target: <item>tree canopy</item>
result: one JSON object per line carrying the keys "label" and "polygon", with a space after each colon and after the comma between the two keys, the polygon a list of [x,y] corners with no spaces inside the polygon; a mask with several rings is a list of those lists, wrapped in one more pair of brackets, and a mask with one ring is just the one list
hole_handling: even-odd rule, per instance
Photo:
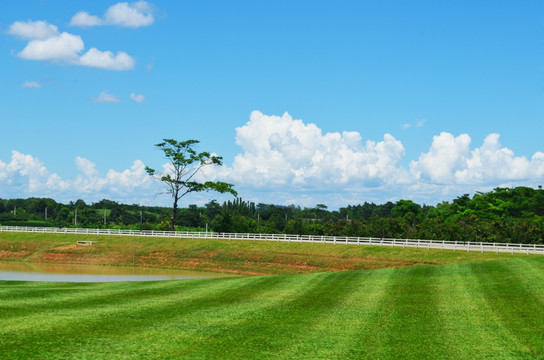
{"label": "tree canopy", "polygon": [[172,139],[163,139],[163,142],[156,144],[155,147],[162,151],[168,160],[168,167],[165,172],[159,173],[156,170],[146,166],[146,170],[149,175],[164,183],[167,189],[167,193],[172,197],[173,206],[170,226],[170,230],[174,232],[179,200],[188,194],[194,192],[208,191],[212,190],[222,193],[230,193],[236,196],[237,192],[233,189],[233,185],[228,183],[216,181],[209,181],[201,182],[197,180],[196,175],[206,166],[222,166],[222,158],[216,155],[212,155],[208,152],[198,152],[193,149],[200,142],[197,140],[191,140],[179,141]]}

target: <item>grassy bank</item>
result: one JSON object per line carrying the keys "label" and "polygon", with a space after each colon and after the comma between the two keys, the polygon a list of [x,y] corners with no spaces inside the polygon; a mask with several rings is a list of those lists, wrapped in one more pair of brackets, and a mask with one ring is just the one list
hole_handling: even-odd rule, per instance
{"label": "grassy bank", "polygon": [[[518,255],[457,251],[451,251],[369,246],[318,244],[251,241],[204,240],[102,236],[18,233],[0,233],[0,260],[38,262],[47,263],[95,264],[130,266],[156,267],[256,275],[299,273],[384,268],[428,264],[438,265],[500,259],[524,258],[528,255]],[[77,240],[90,240],[98,242],[92,246],[76,246]]]}
{"label": "grassy bank", "polygon": [[257,276],[169,282],[84,284],[0,282],[0,355],[10,359],[64,359],[71,358],[102,359],[162,358],[215,359],[471,359],[541,359],[544,349],[544,258],[523,258],[437,266],[421,266],[360,271],[332,272],[266,277]]}

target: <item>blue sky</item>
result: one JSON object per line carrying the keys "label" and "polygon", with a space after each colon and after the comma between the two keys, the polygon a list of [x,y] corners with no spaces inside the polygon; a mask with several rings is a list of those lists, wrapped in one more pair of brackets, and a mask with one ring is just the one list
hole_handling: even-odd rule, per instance
{"label": "blue sky", "polygon": [[[312,206],[322,202],[332,208],[369,201],[381,203],[402,198],[430,204],[499,186],[544,185],[543,107],[544,33],[544,3],[538,1],[150,1],[146,2],[22,0],[0,4],[0,198],[47,196],[64,202],[81,198],[90,202],[106,198],[120,201],[168,205],[168,197],[152,198],[162,188],[145,175],[143,164],[158,168],[166,162],[153,145],[165,138],[201,140],[198,150],[214,152],[224,157],[224,167],[205,172],[201,178],[233,182],[242,198],[258,202]],[[196,195],[184,200],[185,205],[223,198],[212,193]]]}

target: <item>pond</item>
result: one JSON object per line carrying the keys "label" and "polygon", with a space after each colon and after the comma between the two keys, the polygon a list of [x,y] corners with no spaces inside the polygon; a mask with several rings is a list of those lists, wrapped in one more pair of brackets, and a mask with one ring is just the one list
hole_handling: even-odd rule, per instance
{"label": "pond", "polygon": [[19,281],[38,281],[61,282],[106,282],[139,281],[180,280],[231,276],[219,273],[185,271],[169,269],[107,266],[103,265],[83,265],[61,264],[48,264],[17,262],[0,262],[0,280]]}

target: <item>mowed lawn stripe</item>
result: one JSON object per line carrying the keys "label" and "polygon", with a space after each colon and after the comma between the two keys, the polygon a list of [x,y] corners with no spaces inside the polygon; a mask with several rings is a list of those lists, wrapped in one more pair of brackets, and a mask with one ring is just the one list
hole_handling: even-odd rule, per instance
{"label": "mowed lawn stripe", "polygon": [[[528,257],[519,259],[441,266],[419,266],[404,268],[264,277],[247,277],[164,282],[112,284],[0,283],[0,305],[9,304],[8,310],[17,312],[4,318],[0,308],[0,357],[12,359],[99,358],[117,359],[138,358],[242,359],[259,358],[290,359],[459,359],[542,359],[544,350],[544,293],[543,258]],[[29,302],[17,307],[16,293]],[[44,295],[43,302],[38,301],[40,290]],[[49,288],[56,294],[48,295]]]}
{"label": "mowed lawn stripe", "polygon": [[[279,308],[299,298],[302,293],[322,282],[323,274],[307,274],[309,275],[294,276],[266,277],[262,279],[269,282],[269,290],[260,292],[259,296],[248,296],[242,293],[224,297],[225,302],[216,306],[185,313],[172,314],[171,318],[154,326],[148,327],[146,331],[135,334],[141,341],[136,341],[131,350],[137,353],[145,352],[147,356],[152,356],[147,348],[141,348],[141,342],[151,338],[155,339],[152,348],[164,358],[233,358],[232,351],[246,346],[253,336],[260,336],[269,329],[261,328],[251,328],[254,323],[274,312]],[[246,336],[237,336],[239,331],[249,332]],[[170,334],[168,339],[160,339],[165,333]],[[236,358],[245,358],[242,354],[237,353]],[[180,303],[180,307],[185,308],[187,304]],[[257,345],[252,351],[258,350]]]}
{"label": "mowed lawn stripe", "polygon": [[526,351],[525,347],[514,338],[507,328],[503,327],[501,322],[477,286],[478,282],[470,268],[465,265],[448,265],[440,268],[440,284],[437,288],[437,296],[439,300],[439,315],[443,330],[441,334],[444,338],[444,345],[448,348],[447,358],[454,359],[514,359]]}
{"label": "mowed lawn stripe", "polygon": [[469,267],[477,280],[477,287],[501,323],[504,328],[508,329],[512,341],[522,343],[527,350],[521,353],[515,354],[521,358],[529,355],[535,358],[542,358],[544,351],[544,288],[540,271],[536,269],[522,265],[528,261],[520,260],[470,264]]}
{"label": "mowed lawn stripe", "polygon": [[[351,283],[346,273],[339,272],[335,273],[323,273],[317,276],[289,300],[271,306],[266,306],[264,311],[253,312],[251,317],[242,318],[234,323],[217,326],[200,341],[189,345],[187,357],[192,358],[206,357],[232,359],[230,358],[245,359],[259,357],[276,357],[278,351],[290,346],[298,341],[298,337],[306,331],[320,316],[336,306],[345,292],[349,290]],[[302,280],[306,275],[296,276]],[[263,307],[261,303],[254,306]]]}
{"label": "mowed lawn stripe", "polygon": [[[196,292],[193,288],[196,281],[162,282],[162,284],[175,284],[178,292],[171,295],[157,293],[152,298],[152,302],[145,302],[126,304],[118,299],[113,299],[103,305],[102,309],[88,309],[78,312],[58,310],[62,319],[70,317],[72,321],[61,322],[53,318],[48,326],[37,333],[32,333],[21,339],[19,343],[32,342],[45,343],[51,338],[51,346],[39,348],[40,352],[53,356],[60,354],[67,356],[77,354],[77,359],[91,356],[95,358],[106,357],[112,352],[120,354],[129,349],[134,354],[145,354],[149,356],[168,353],[170,347],[174,347],[176,355],[184,344],[176,341],[182,338],[194,339],[195,334],[200,335],[199,331],[207,335],[215,326],[213,319],[220,323],[234,323],[245,310],[244,304],[249,303],[248,309],[254,312],[255,304],[261,305],[264,299],[274,298],[277,289],[284,292],[286,288],[292,288],[292,296],[299,293],[302,287],[306,287],[304,283],[292,275],[282,277],[254,277],[206,280],[200,281],[208,283],[206,287]],[[214,282],[221,284],[227,283],[237,285],[218,292],[214,288]],[[205,326],[197,323],[193,330],[188,324],[196,319],[205,322]],[[304,277],[309,281],[321,274],[311,274]],[[141,289],[147,284],[140,284],[140,291],[148,293],[147,289]],[[283,302],[284,298],[276,296],[276,303]],[[74,332],[86,336],[73,337]],[[115,310],[108,311],[109,307]]]}
{"label": "mowed lawn stripe", "polygon": [[[3,310],[0,316],[4,326],[1,330],[24,330],[30,322],[25,319],[31,319],[36,324],[43,320],[46,327],[51,317],[60,314],[66,319],[71,316],[78,319],[84,312],[99,318],[107,312],[112,311],[112,304],[116,305],[116,311],[122,311],[126,308],[131,309],[141,303],[150,306],[149,299],[158,296],[165,300],[170,293],[176,296],[188,296],[192,293],[201,293],[211,290],[210,283],[202,284],[202,281],[196,280],[192,285],[185,282],[170,283],[166,282],[113,283],[76,284],[80,286],[75,288],[74,283],[53,283],[27,282],[32,288],[33,297],[31,301],[24,301],[25,296],[20,303],[17,298],[2,301]],[[0,298],[3,298],[3,289],[11,287],[10,282],[0,282]],[[64,286],[68,287],[70,291],[56,295],[56,289]],[[222,286],[235,286],[229,282],[217,282]]]}
{"label": "mowed lawn stripe", "polygon": [[416,266],[412,267],[395,269],[395,275],[388,295],[385,302],[381,304],[382,321],[376,328],[375,335],[377,346],[373,349],[369,358],[382,359],[392,359],[400,357],[404,359],[438,359],[446,357],[447,350],[444,346],[442,331],[442,325],[437,317],[438,307],[436,293],[436,275],[439,270],[436,266]]}
{"label": "mowed lawn stripe", "polygon": [[[55,356],[59,354],[72,355],[75,349],[79,349],[86,344],[96,349],[101,344],[107,347],[108,339],[131,333],[137,333],[154,322],[170,318],[174,312],[187,312],[201,310],[207,307],[219,307],[224,303],[224,299],[246,293],[248,297],[255,296],[261,291],[267,291],[273,278],[269,279],[247,277],[240,278],[168,282],[160,282],[165,288],[151,292],[144,288],[154,283],[134,284],[133,294],[126,294],[103,299],[100,289],[88,293],[89,298],[86,306],[75,309],[64,309],[62,304],[54,306],[50,310],[25,316],[15,317],[6,322],[2,321],[0,353],[9,354],[13,350],[15,355],[22,350],[24,356],[29,356],[28,351]],[[93,300],[94,293],[104,300],[99,307]],[[39,348],[29,349],[23,348],[26,343],[40,344]],[[202,282],[207,282],[206,286],[198,286]],[[83,334],[75,337],[74,334]]]}
{"label": "mowed lawn stripe", "polygon": [[394,271],[386,270],[382,271],[367,271],[347,272],[343,274],[350,283],[349,291],[345,292],[335,306],[328,309],[307,326],[302,333],[297,334],[297,341],[280,352],[278,357],[303,359],[335,359],[358,358],[366,352],[375,332],[369,325],[375,323],[379,305],[384,302],[390,290]]}
{"label": "mowed lawn stripe", "polygon": [[[23,315],[31,316],[33,312],[37,313],[62,308],[63,310],[84,308],[95,305],[100,306],[107,300],[118,298],[129,300],[136,295],[141,297],[155,294],[159,291],[177,291],[172,287],[159,282],[155,283],[145,283],[145,288],[135,287],[135,283],[58,283],[36,282],[22,282],[17,284],[13,282],[0,282],[0,307],[4,310],[0,314],[0,318],[5,320],[10,317]],[[94,292],[93,297],[89,298],[89,292]],[[99,289],[95,293],[94,289]]]}

